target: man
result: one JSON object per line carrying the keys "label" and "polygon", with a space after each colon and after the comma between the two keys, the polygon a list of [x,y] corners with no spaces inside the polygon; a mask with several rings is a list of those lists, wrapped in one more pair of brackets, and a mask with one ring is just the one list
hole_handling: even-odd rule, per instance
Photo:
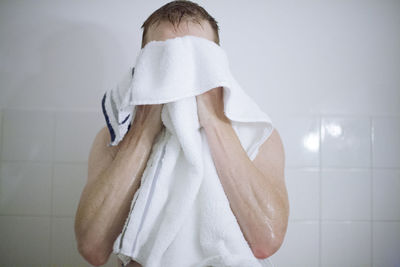
{"label": "man", "polygon": [[[255,257],[262,259],[270,256],[280,248],[286,232],[289,212],[288,198],[284,178],[284,152],[279,133],[274,129],[271,135],[260,148],[257,156],[252,162],[248,157],[223,110],[223,91],[221,86],[196,97],[200,124],[204,129],[217,172],[229,201],[233,213],[236,217],[240,227]],[[93,142],[88,161],[88,180],[81,197],[75,220],[75,230],[79,252],[90,263],[97,266],[105,264],[112,252],[113,243],[122,230],[125,220],[128,215],[133,195],[140,186],[140,181],[155,139],[163,126],[161,119],[162,105],[139,105],[131,128],[120,143],[116,147],[106,145],[111,141],[107,126],[101,129]],[[153,39],[159,41],[186,35],[194,35],[219,43],[217,22],[201,7],[191,1],[173,1],[156,10],[142,25],[143,31],[142,48]],[[131,261],[130,266],[140,266],[138,262]]]}

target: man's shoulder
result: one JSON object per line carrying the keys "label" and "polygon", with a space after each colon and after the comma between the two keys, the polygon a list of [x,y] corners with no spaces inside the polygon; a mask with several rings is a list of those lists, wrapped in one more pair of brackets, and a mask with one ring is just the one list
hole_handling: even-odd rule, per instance
{"label": "man's shoulder", "polygon": [[96,152],[96,154],[92,153],[91,154],[92,157],[99,153],[102,155],[106,154],[111,156],[114,157],[116,152],[117,152],[118,148],[117,146],[108,146],[111,141],[111,136],[107,126],[103,126],[97,133],[92,144],[92,146],[91,150]]}
{"label": "man's shoulder", "polygon": [[98,132],[93,140],[89,155],[88,162],[88,183],[96,180],[99,175],[104,169],[108,167],[115,157],[118,150],[117,146],[107,146],[110,142],[110,135],[107,127],[102,127]]}
{"label": "man's shoulder", "polygon": [[108,141],[106,140],[110,140],[110,134],[108,129],[107,126],[103,126],[97,133],[95,137],[95,143],[94,141],[93,145],[99,145],[104,143]]}

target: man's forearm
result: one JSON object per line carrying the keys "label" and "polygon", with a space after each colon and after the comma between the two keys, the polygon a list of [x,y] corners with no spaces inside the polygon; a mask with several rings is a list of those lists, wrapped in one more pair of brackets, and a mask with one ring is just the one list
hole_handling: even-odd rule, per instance
{"label": "man's forearm", "polygon": [[156,135],[150,133],[143,128],[132,125],[132,128],[121,142],[118,150],[113,161],[105,170],[92,184],[88,184],[85,188],[84,196],[78,209],[77,214],[80,225],[79,229],[83,240],[88,240],[87,244],[91,245],[93,249],[98,250],[99,255],[104,255],[112,252],[112,246],[115,239],[121,231],[126,218],[129,212],[131,202],[135,193],[140,185],[141,177],[146,166],[152,147],[153,141]]}
{"label": "man's forearm", "polygon": [[283,203],[271,182],[268,177],[265,177],[254,165],[243,148],[228,118],[210,119],[203,125],[214,162],[220,180],[231,206],[232,211],[237,219],[241,229],[254,254],[264,259],[263,252],[276,245],[274,235],[280,232],[280,225],[284,225],[283,221],[285,216],[279,212],[284,210]]}

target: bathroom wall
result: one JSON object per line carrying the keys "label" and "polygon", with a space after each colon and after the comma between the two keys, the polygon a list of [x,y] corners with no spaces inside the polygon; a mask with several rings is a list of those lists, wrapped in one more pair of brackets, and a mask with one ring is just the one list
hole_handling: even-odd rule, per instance
{"label": "bathroom wall", "polygon": [[[221,44],[230,58],[231,69],[240,84],[271,118],[284,143],[286,159],[285,177],[290,201],[290,217],[286,238],[280,249],[270,258],[276,266],[400,266],[400,125],[400,2],[385,0],[311,1],[212,1],[197,1],[219,21]],[[87,158],[94,136],[104,124],[100,104],[102,94],[117,81],[129,66],[133,66],[140,47],[142,22],[156,9],[168,1],[15,1],[7,0],[0,3],[0,148],[0,266],[20,265],[89,266],[77,252],[73,228],[74,217],[87,174]],[[106,266],[116,266],[116,258],[112,256]]]}

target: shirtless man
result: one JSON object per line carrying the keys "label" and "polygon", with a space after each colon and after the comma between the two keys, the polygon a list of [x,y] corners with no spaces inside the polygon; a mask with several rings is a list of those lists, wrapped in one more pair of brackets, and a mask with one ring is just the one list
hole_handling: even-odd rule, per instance
{"label": "shirtless man", "polygon": [[[271,135],[260,148],[257,156],[252,162],[248,157],[223,111],[222,88],[218,87],[196,97],[198,105],[199,124],[204,128],[219,178],[243,233],[255,257],[262,259],[271,256],[280,248],[286,233],[289,211],[288,199],[284,176],[284,152],[279,133],[274,129]],[[95,137],[88,160],[88,179],[81,196],[75,219],[75,231],[79,252],[91,265],[100,266],[107,262],[112,252],[113,244],[120,233],[127,217],[134,194],[140,185],[140,181],[152,148],[153,142],[164,126],[161,120],[162,105],[143,105],[138,107],[136,115],[129,131],[117,146],[106,146],[111,141],[107,127],[102,128]],[[196,4],[189,1],[175,1],[165,5],[154,12],[144,24],[145,28],[141,47],[153,39],[158,41],[185,35],[194,35],[219,43],[218,30],[215,20],[203,9]],[[151,23],[157,17],[163,16],[159,24]],[[138,262],[132,261],[128,266],[141,266]],[[118,267],[123,264],[118,258]],[[182,23],[178,23],[183,12]],[[177,28],[170,22],[176,22]],[[189,18],[196,18],[197,22]],[[236,166],[232,173],[232,166]]]}

